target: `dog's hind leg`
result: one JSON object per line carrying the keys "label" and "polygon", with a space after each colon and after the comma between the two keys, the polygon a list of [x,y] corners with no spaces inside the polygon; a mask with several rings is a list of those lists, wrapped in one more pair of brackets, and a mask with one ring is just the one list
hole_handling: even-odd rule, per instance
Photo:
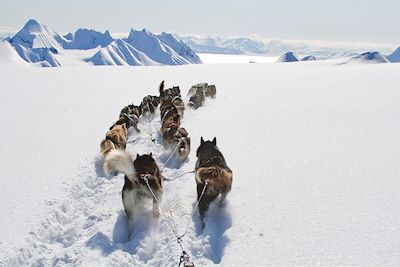
{"label": "dog's hind leg", "polygon": [[[156,193],[155,191],[155,195],[157,198],[157,200],[153,197],[153,216],[155,217],[159,217],[160,213],[159,210],[161,207],[160,208],[158,204],[159,202],[161,204],[163,193],[162,191],[158,191],[158,189]],[[156,201],[158,200],[158,202]]]}
{"label": "dog's hind leg", "polygon": [[227,195],[230,191],[231,187],[230,186],[226,189],[221,191],[221,195],[220,199],[219,204],[221,207],[224,206],[225,200]]}
{"label": "dog's hind leg", "polygon": [[198,208],[199,208],[199,212],[202,222],[202,228],[204,228],[205,224],[204,225],[204,220],[206,212],[208,209],[211,202],[217,198],[218,194],[204,192],[203,196],[201,196],[202,190],[203,192],[204,184],[199,184],[197,185],[198,199],[199,203]]}
{"label": "dog's hind leg", "polygon": [[228,192],[222,192],[221,195],[220,199],[219,204],[221,207],[225,205],[223,204],[226,202],[224,202]]}
{"label": "dog's hind leg", "polygon": [[141,133],[141,131],[138,127],[136,123],[132,123],[132,125],[137,133]]}

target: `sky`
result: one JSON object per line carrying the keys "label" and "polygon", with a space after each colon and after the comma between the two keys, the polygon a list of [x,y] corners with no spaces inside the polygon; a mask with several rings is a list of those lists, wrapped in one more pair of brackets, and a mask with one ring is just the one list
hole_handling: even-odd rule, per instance
{"label": "sky", "polygon": [[49,26],[52,30],[62,33],[72,32],[81,27],[90,28],[103,31],[109,30],[113,33],[129,32],[131,28],[138,29],[147,28],[154,32],[168,31],[173,33],[236,36],[248,36],[254,34],[269,38],[277,38],[307,40],[318,40],[356,42],[366,42],[400,44],[400,37],[398,33],[400,6],[400,0],[263,0],[116,0],[110,1],[98,0],[0,0],[0,31],[14,31],[22,27],[28,19],[35,18],[40,22]]}

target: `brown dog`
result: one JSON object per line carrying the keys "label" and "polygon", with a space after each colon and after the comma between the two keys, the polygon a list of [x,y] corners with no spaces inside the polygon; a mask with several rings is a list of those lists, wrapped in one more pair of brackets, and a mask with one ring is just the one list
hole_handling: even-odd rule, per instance
{"label": "brown dog", "polygon": [[126,147],[127,133],[127,129],[125,125],[125,124],[120,125],[116,125],[116,124],[112,126],[111,130],[107,132],[105,140],[109,140],[114,143],[115,147],[119,149],[125,149]]}
{"label": "brown dog", "polygon": [[[199,204],[199,212],[204,225],[204,217],[210,203],[217,198],[217,196],[221,194],[220,203],[222,204],[226,197],[226,194],[230,192],[232,184],[232,171],[227,165],[223,156],[216,145],[216,137],[211,141],[205,141],[201,137],[201,143],[196,153],[198,158],[196,163],[195,172],[197,187],[197,193]],[[201,193],[205,190],[203,194]]]}
{"label": "brown dog", "polygon": [[183,101],[181,97],[177,96],[175,96],[171,101],[171,102],[176,108],[181,118],[183,118],[185,107],[184,101]]}
{"label": "brown dog", "polygon": [[190,137],[188,137],[188,133],[185,129],[181,127],[178,128],[174,126],[169,128],[168,129],[163,135],[163,144],[165,149],[174,150],[176,155],[179,159],[183,163],[187,158],[190,153],[190,147],[191,149],[190,142]]}
{"label": "brown dog", "polygon": [[180,90],[179,86],[173,86],[172,88],[166,89],[164,87],[164,81],[162,81],[159,87],[159,91],[160,95],[159,99],[161,104],[164,102],[171,102],[174,97],[176,96],[181,97]]}
{"label": "brown dog", "polygon": [[111,150],[116,149],[116,148],[114,144],[111,140],[102,140],[100,146],[101,150],[101,154],[102,152],[103,156],[106,156]]}
{"label": "brown dog", "polygon": [[161,113],[161,131],[163,135],[167,132],[169,128],[179,128],[180,124],[181,124],[180,117],[180,116],[176,108],[171,104],[172,105],[168,108],[170,109],[164,109]]}
{"label": "brown dog", "polygon": [[139,118],[141,114],[141,110],[140,106],[136,106],[132,104],[125,107],[121,110],[120,115],[118,121],[113,124],[110,128],[110,130],[116,125],[120,125],[125,124],[128,130],[130,127],[134,127],[135,131],[139,133],[140,133],[140,131],[137,125],[139,121]]}
{"label": "brown dog", "polygon": [[188,94],[190,97],[188,104],[188,106],[194,108],[192,109],[196,109],[203,105],[205,98],[204,88],[198,85],[194,86],[193,85],[191,89],[190,89]]}
{"label": "brown dog", "polygon": [[204,91],[205,97],[214,98],[216,97],[216,89],[215,85],[211,85],[205,84],[207,85]]}
{"label": "brown dog", "polygon": [[162,176],[160,170],[151,154],[147,155],[137,155],[136,159],[133,161],[125,151],[119,150],[112,150],[106,157],[104,161],[104,168],[106,172],[117,171],[123,173],[125,181],[122,191],[122,201],[126,215],[129,221],[132,220],[138,204],[142,202],[144,198],[153,199],[153,215],[157,217],[159,214],[158,202],[161,203],[163,193],[162,182]]}
{"label": "brown dog", "polygon": [[142,114],[146,115],[147,116],[154,114],[160,102],[159,97],[155,96],[147,95],[149,96],[144,97],[143,100],[140,105],[141,110]]}

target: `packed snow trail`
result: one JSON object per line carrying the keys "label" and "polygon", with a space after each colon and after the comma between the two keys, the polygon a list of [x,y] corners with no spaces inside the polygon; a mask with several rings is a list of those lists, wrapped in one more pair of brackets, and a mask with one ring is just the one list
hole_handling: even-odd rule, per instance
{"label": "packed snow trail", "polygon": [[[83,184],[72,185],[70,198],[60,203],[49,203],[50,215],[36,230],[31,232],[26,247],[20,249],[16,255],[0,263],[11,266],[19,265],[48,266],[77,265],[107,265],[120,266],[124,265],[143,266],[176,266],[179,262],[181,250],[165,218],[154,218],[151,211],[151,200],[145,201],[143,211],[135,215],[133,227],[133,234],[129,238],[128,227],[121,199],[121,191],[123,183],[123,175],[108,176],[104,173],[102,165],[103,161],[102,155],[84,164],[80,172],[82,177],[86,177]],[[165,159],[170,157],[171,152],[163,150],[162,139],[159,130],[161,126],[158,111],[153,119],[141,118],[139,126],[142,132],[138,135],[132,127],[128,132],[127,149],[132,155],[148,153],[152,152],[162,170],[163,176],[176,180],[164,182],[164,200],[161,207],[176,221],[179,236],[183,234],[187,224],[188,228],[187,234],[182,238],[182,245],[198,266],[220,262],[225,240],[221,239],[224,229],[230,226],[230,222],[224,222],[223,215],[229,217],[227,213],[215,214],[214,220],[221,219],[222,224],[210,220],[210,227],[205,228],[204,234],[201,234],[200,218],[196,212],[193,220],[191,214],[196,202],[194,173],[183,174],[194,169],[194,159],[184,162],[180,168],[171,160],[167,163]],[[220,207],[213,207],[210,212],[215,209]]]}

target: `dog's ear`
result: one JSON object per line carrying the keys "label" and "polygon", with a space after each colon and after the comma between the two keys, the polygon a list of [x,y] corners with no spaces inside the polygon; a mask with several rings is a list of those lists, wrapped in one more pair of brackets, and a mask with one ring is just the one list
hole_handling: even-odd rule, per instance
{"label": "dog's ear", "polygon": [[137,153],[137,157],[136,155],[137,158],[141,156]]}
{"label": "dog's ear", "polygon": [[201,138],[201,145],[205,144],[204,143],[204,140],[202,136]]}
{"label": "dog's ear", "polygon": [[152,156],[152,152],[150,152],[150,156]]}
{"label": "dog's ear", "polygon": [[164,90],[164,81],[162,81],[159,87],[159,89],[160,95]]}
{"label": "dog's ear", "polygon": [[216,137],[214,137],[212,141],[213,144],[216,145]]}

